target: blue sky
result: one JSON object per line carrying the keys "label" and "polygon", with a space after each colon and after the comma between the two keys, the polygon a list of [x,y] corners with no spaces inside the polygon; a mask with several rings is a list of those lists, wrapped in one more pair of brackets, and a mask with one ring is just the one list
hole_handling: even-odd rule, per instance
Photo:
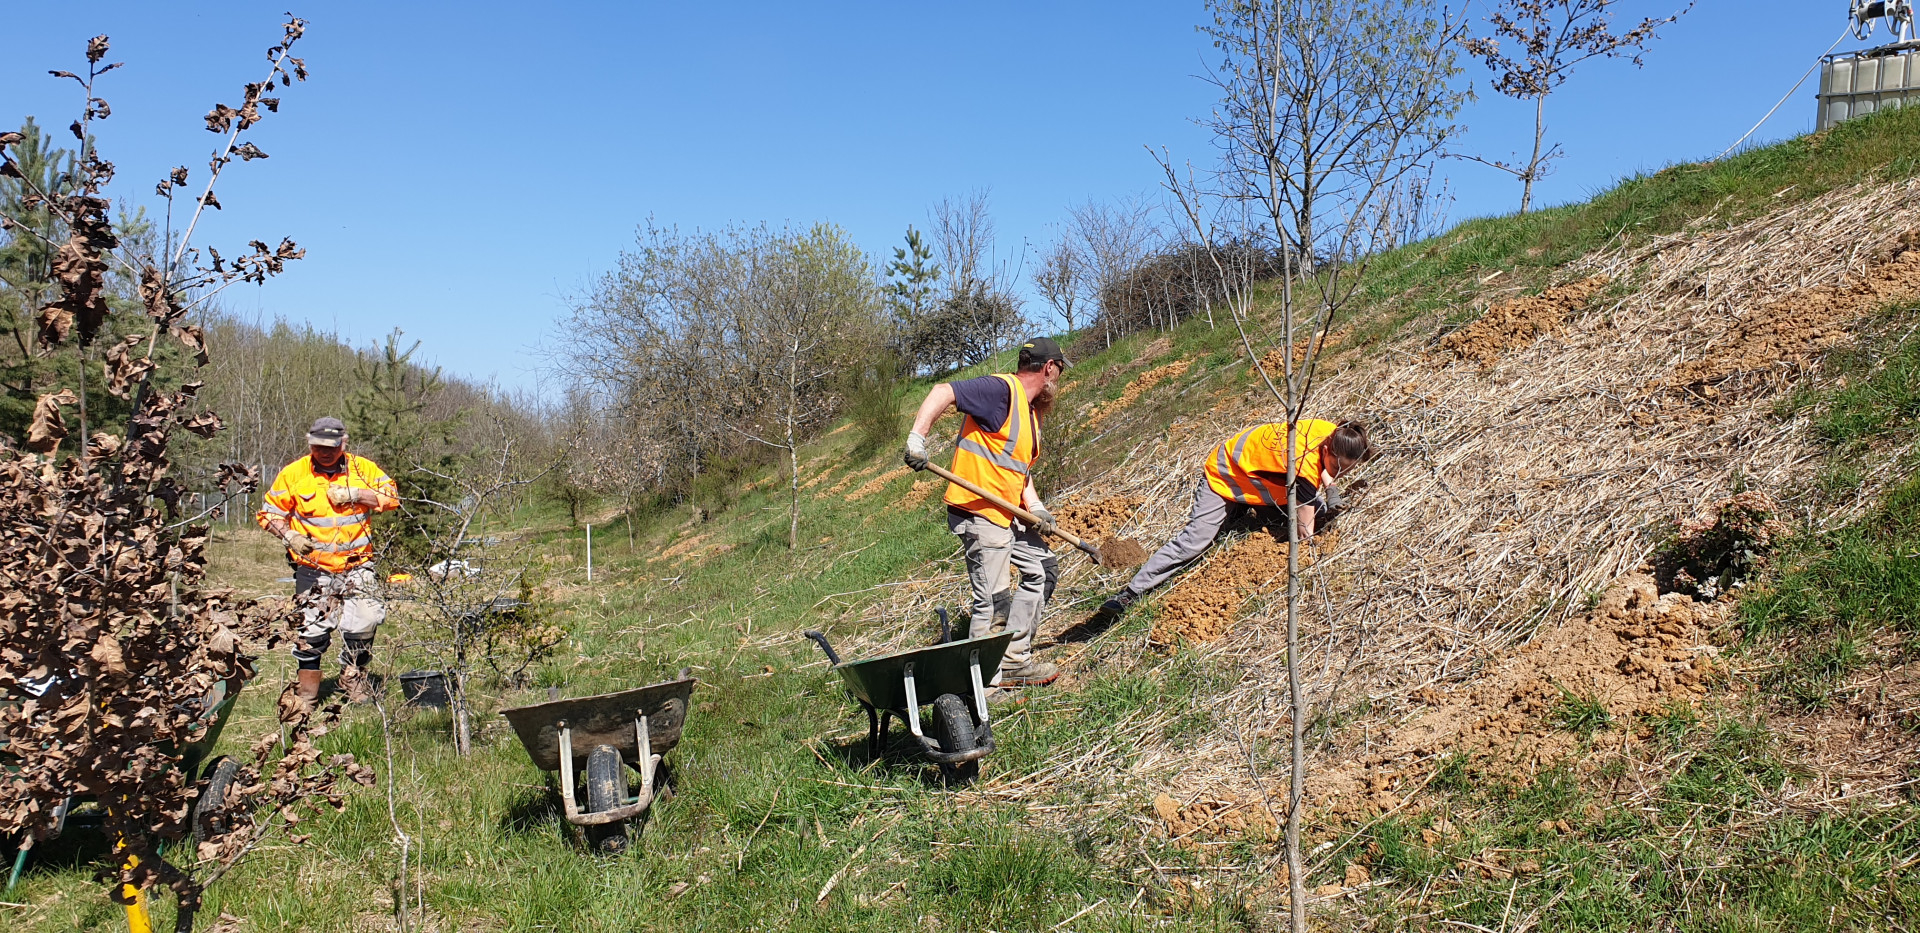
{"label": "blue sky", "polygon": [[[1209,139],[1192,121],[1211,106],[1199,2],[1084,3],[330,3],[294,10],[311,22],[300,48],[313,78],[284,92],[281,113],[248,134],[272,158],[236,167],[220,189],[225,207],[195,240],[240,252],[247,239],[292,236],[309,255],[263,288],[230,289],[228,307],[242,314],[307,321],[364,345],[398,326],[449,372],[537,391],[545,380],[539,345],[648,217],[685,228],[741,222],[838,222],[869,252],[885,253],[940,197],[989,189],[1003,249],[1050,241],[1069,204],[1158,193],[1147,144],[1205,162]],[[43,126],[64,127],[80,103],[73,86],[44,72],[81,66],[85,39],[105,32],[124,67],[103,84],[114,113],[97,134],[120,172],[116,194],[150,204],[153,183],[176,163],[202,174],[215,140],[200,119],[215,101],[236,103],[241,83],[260,78],[286,4],[93,3],[19,4],[0,21],[0,125],[32,113]],[[1547,103],[1550,134],[1569,154],[1539,189],[1543,204],[1582,198],[1624,176],[1718,153],[1764,113],[1845,27],[1844,3],[1706,0],[1656,42],[1642,71],[1622,62],[1591,62]],[[1463,149],[1501,159],[1530,145],[1531,107],[1489,94],[1478,62],[1463,63],[1483,96],[1465,112]],[[1457,161],[1442,166],[1455,196],[1451,219],[1512,211],[1519,185],[1495,170]],[[1812,128],[1814,78],[1755,137],[1774,140]],[[1678,4],[1622,0],[1621,19],[1671,12]]]}

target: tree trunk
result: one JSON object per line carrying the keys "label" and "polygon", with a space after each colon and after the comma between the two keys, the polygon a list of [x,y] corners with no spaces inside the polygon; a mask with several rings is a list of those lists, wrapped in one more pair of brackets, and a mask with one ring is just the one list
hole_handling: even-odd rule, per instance
{"label": "tree trunk", "polygon": [[447,673],[452,696],[456,754],[466,758],[471,752],[471,720],[464,671],[457,667]]}
{"label": "tree trunk", "polygon": [[1523,196],[1519,211],[1521,215],[1526,214],[1530,207],[1532,189],[1539,172],[1541,157],[1541,149],[1544,133],[1544,95],[1536,97],[1536,120],[1534,142],[1531,158],[1523,177]]}
{"label": "tree trunk", "polygon": [[797,446],[795,436],[795,420],[797,404],[797,371],[799,351],[797,337],[794,348],[790,356],[788,396],[785,426],[786,449],[790,460],[790,521],[788,546],[790,551],[798,548],[798,483]]}

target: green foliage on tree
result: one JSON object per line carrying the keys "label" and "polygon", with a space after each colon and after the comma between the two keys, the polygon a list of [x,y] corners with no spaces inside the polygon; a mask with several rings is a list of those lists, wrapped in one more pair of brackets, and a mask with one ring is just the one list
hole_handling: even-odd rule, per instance
{"label": "green foliage on tree", "polygon": [[[38,396],[69,387],[79,398],[80,429],[69,435],[62,447],[72,451],[92,430],[124,428],[132,400],[108,392],[101,361],[103,353],[135,333],[146,336],[137,322],[110,315],[94,339],[59,348],[41,345],[39,319],[42,307],[59,297],[56,263],[58,246],[69,238],[67,226],[44,199],[69,193],[78,185],[76,153],[55,145],[30,117],[19,129],[24,139],[10,147],[19,177],[0,176],[0,215],[9,219],[0,233],[0,433],[16,439],[24,436]],[[114,225],[119,254],[138,260],[152,252],[154,230],[143,211],[122,212]],[[108,275],[106,301],[117,312],[137,308],[137,288],[121,266]],[[153,356],[163,375],[178,375],[183,359],[170,341],[162,341]]]}
{"label": "green foliage on tree", "polygon": [[894,248],[894,257],[884,270],[889,280],[885,290],[896,327],[909,333],[933,303],[935,284],[942,276],[942,268],[932,261],[934,253],[913,226],[909,225],[905,238],[907,246]]}
{"label": "green foliage on tree", "polygon": [[377,354],[361,358],[355,370],[356,391],[349,397],[346,417],[353,446],[362,455],[371,457],[394,479],[402,502],[402,508],[379,517],[386,530],[385,546],[400,565],[420,564],[432,554],[433,543],[457,516],[461,495],[453,478],[461,467],[456,444],[458,432],[464,421],[464,411],[442,412],[435,403],[447,386],[438,367],[429,369],[411,362],[420,342],[401,350],[402,331],[395,328]]}

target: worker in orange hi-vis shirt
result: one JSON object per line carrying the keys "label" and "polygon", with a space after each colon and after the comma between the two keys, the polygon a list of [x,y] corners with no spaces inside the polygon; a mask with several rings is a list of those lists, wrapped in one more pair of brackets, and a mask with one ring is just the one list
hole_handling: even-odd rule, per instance
{"label": "worker in orange hi-vis shirt", "polygon": [[370,515],[399,507],[395,483],[373,461],[347,452],[347,429],[340,419],[322,416],[308,430],[309,454],[282,469],[266,494],[255,521],[284,542],[294,574],[296,596],[318,589],[320,599],[303,609],[304,623],[292,653],[298,664],[297,696],[310,703],[318,700],[321,683],[320,662],[336,628],[343,634],[340,685],[355,703],[372,697],[365,669],[370,663],[374,633],[387,614],[378,596]]}
{"label": "worker in orange hi-vis shirt", "polygon": [[[1193,508],[1187,526],[1150,558],[1123,590],[1103,603],[1096,616],[1113,622],[1138,599],[1196,560],[1230,527],[1247,524],[1265,527],[1284,539],[1289,492],[1287,444],[1289,424],[1282,422],[1257,425],[1221,441],[1208,455],[1195,487]],[[1340,506],[1338,491],[1331,483],[1376,455],[1365,426],[1359,422],[1304,419],[1294,425],[1293,492],[1297,540],[1308,542]]]}

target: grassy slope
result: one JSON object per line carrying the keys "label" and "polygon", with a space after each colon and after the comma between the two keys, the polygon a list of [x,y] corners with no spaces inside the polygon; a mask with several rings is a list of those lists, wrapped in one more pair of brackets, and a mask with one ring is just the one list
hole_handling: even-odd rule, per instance
{"label": "grassy slope", "polygon": [[[377,717],[362,710],[326,741],[375,764],[392,780],[396,814],[416,843],[417,891],[447,929],[1047,929],[1093,905],[1070,929],[1244,929],[1260,903],[1167,898],[1165,869],[1194,863],[1116,809],[1086,806],[1116,795],[1144,805],[1151,785],[1121,778],[1128,742],[1106,751],[1099,771],[1055,783],[1040,798],[1002,799],[994,790],[1045,765],[1094,751],[1150,713],[1166,740],[1212,728],[1200,700],[1228,687],[1231,676],[1181,656],[1145,656],[1126,645],[1146,619],[1137,615],[1089,659],[1074,690],[1040,690],[995,728],[1003,747],[989,760],[985,793],[956,797],[909,759],[869,763],[850,740],[865,726],[796,631],[857,623],[824,596],[861,591],[954,558],[936,507],[882,509],[912,483],[904,477],[856,504],[835,495],[804,498],[802,551],[788,554],[780,491],[747,492],[701,527],[684,529],[685,510],[635,516],[636,548],[620,523],[596,528],[597,586],[583,585],[579,537],[550,516],[527,525],[543,540],[570,644],[538,673],[538,683],[581,695],[650,682],[691,664],[703,680],[682,746],[670,756],[679,788],[620,859],[594,859],[571,847],[542,776],[492,716],[472,760],[452,756],[441,718],[424,714],[396,724],[390,767]],[[1380,923],[1423,925],[1426,911],[1492,928],[1531,915],[1556,928],[1741,928],[1910,912],[1910,883],[1872,885],[1916,845],[1912,812],[1741,824],[1740,807],[1778,785],[1780,763],[1760,710],[1740,707],[1664,726],[1691,763],[1670,777],[1652,814],[1592,812],[1588,789],[1552,775],[1524,789],[1435,785],[1458,809],[1459,830],[1436,850],[1411,843],[1426,825],[1389,823],[1370,831],[1376,873],[1392,882],[1367,895]],[[1475,220],[1377,261],[1345,353],[1403,332],[1429,332],[1464,319],[1476,302],[1550,282],[1563,262],[1608,242],[1674,232],[1711,210],[1724,220],[1753,215],[1863,178],[1911,175],[1920,129],[1919,110],[1842,127],[1707,166],[1682,166],[1628,181],[1588,202],[1520,217]],[[313,820],[305,846],[270,845],[212,892],[213,907],[247,918],[251,929],[388,929],[398,855],[383,793],[356,793],[343,814]],[[1063,456],[1055,483],[1107,469],[1193,404],[1249,391],[1234,332],[1194,320],[1170,335],[1140,335],[1090,354],[1075,370],[1068,401],[1113,397],[1144,367],[1180,357],[1196,361],[1188,374],[1144,395],[1120,427],[1078,434],[1070,422],[1050,433]],[[8,924],[32,931],[110,925],[115,911],[90,878],[99,849],[76,833],[15,891]],[[256,586],[278,586],[270,549],[243,535],[221,541],[221,574]],[[1846,576],[1821,577],[1825,551],[1806,554],[1795,624],[1816,632]],[[1524,847],[1542,867],[1515,880],[1469,876],[1452,855]],[[853,461],[851,430],[815,443],[805,456],[836,474],[891,466],[891,452]],[[245,694],[229,741],[238,745],[270,724],[269,688]],[[696,532],[734,549],[704,562],[644,561]],[[1109,584],[1086,580],[1060,593],[1061,612],[1089,606]],[[1214,852],[1215,866],[1250,862],[1251,850]],[[1799,403],[1847,410],[1813,386]],[[535,694],[494,690],[493,706],[527,702]],[[1546,819],[1567,819],[1574,832],[1541,831]],[[285,677],[286,660],[274,658],[265,683]]]}

